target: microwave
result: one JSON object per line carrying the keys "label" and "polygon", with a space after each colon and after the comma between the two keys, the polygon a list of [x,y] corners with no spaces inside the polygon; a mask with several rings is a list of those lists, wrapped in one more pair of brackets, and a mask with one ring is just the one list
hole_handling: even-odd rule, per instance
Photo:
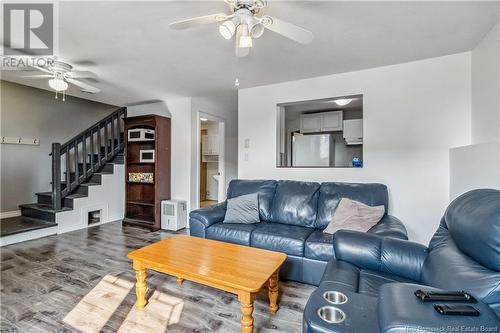
{"label": "microwave", "polygon": [[135,128],[137,129],[129,129],[128,132],[128,141],[151,141],[155,140],[155,131],[151,129],[139,128]]}
{"label": "microwave", "polygon": [[140,150],[140,162],[143,163],[154,163],[154,150]]}

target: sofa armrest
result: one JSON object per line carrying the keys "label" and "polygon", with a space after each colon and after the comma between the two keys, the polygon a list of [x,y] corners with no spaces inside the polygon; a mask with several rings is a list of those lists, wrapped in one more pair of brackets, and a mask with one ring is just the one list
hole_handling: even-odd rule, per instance
{"label": "sofa armrest", "polygon": [[190,213],[190,218],[189,222],[190,226],[190,233],[192,236],[205,237],[205,230],[213,224],[218,223],[223,221],[226,213],[226,201],[221,203],[208,207],[195,210]]}
{"label": "sofa armrest", "polygon": [[427,256],[427,247],[423,245],[408,241],[384,237],[377,235],[353,231],[341,230],[336,233],[334,240],[335,257],[339,260],[345,261],[361,268],[394,274],[409,279],[420,282],[421,270],[424,261]]}
{"label": "sofa armrest", "polygon": [[368,233],[376,234],[381,236],[394,238],[406,240],[408,239],[407,231],[403,223],[397,218],[391,215],[386,214],[379,222],[368,231]]}
{"label": "sofa armrest", "polygon": [[434,302],[422,302],[414,296],[414,292],[419,289],[430,291],[444,291],[439,289],[433,288],[425,285],[402,283],[388,283],[381,286],[378,301],[378,321],[380,328],[379,333],[401,333],[416,332],[425,333],[462,331],[463,332],[486,332],[490,327],[490,332],[497,331],[500,324],[500,320],[493,309],[483,302],[479,301],[473,305],[481,314],[479,317],[457,316],[443,316],[437,313],[433,308]]}

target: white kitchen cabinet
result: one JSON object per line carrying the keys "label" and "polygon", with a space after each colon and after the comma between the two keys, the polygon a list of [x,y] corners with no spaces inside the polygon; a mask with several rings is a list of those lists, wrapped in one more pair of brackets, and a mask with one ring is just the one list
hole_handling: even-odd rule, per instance
{"label": "white kitchen cabinet", "polygon": [[343,127],[343,111],[332,111],[330,112],[325,112],[310,114],[305,114],[300,116],[300,129],[301,133],[313,133],[322,132],[341,131]]}
{"label": "white kitchen cabinet", "polygon": [[300,129],[301,133],[309,133],[320,132],[321,130],[321,125],[322,117],[318,114],[304,114],[306,115],[301,115],[300,120]]}
{"label": "white kitchen cabinet", "polygon": [[219,153],[219,140],[218,135],[203,135],[202,138],[202,154],[205,155],[218,155]]}
{"label": "white kitchen cabinet", "polygon": [[362,144],[363,142],[363,120],[361,119],[354,119],[350,120],[344,120],[343,136],[345,140],[348,145],[355,145]]}
{"label": "white kitchen cabinet", "polygon": [[322,127],[321,127],[323,132],[330,131],[341,131],[343,128],[343,112],[341,111],[332,111],[334,112],[330,112],[322,113]]}

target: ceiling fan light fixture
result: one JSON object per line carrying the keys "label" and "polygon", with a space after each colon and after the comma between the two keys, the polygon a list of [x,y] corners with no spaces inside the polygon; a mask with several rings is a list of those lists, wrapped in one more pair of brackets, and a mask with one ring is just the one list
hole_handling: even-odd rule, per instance
{"label": "ceiling fan light fixture", "polygon": [[235,32],[236,28],[236,27],[235,23],[231,20],[225,22],[219,26],[219,31],[222,37],[228,40],[231,39]]}
{"label": "ceiling fan light fixture", "polygon": [[344,106],[350,103],[353,99],[351,98],[342,98],[344,99],[340,99],[334,100],[335,104],[337,104],[339,106]]}
{"label": "ceiling fan light fixture", "polygon": [[249,30],[248,25],[244,24],[246,25],[241,25],[241,34],[239,38],[238,45],[239,48],[251,48],[253,45],[252,37],[249,34]]}
{"label": "ceiling fan light fixture", "polygon": [[262,36],[264,32],[265,28],[263,24],[257,19],[253,16],[249,16],[246,21],[249,31],[250,36],[253,38],[258,38]]}
{"label": "ceiling fan light fixture", "polygon": [[68,89],[68,85],[63,79],[55,78],[54,79],[50,79],[48,82],[49,86],[57,92],[59,92],[64,91]]}

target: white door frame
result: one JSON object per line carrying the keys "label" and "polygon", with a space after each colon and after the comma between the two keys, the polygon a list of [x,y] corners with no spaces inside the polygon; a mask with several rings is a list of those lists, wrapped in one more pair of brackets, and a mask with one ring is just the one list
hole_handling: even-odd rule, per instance
{"label": "white door frame", "polygon": [[200,180],[201,158],[200,160],[201,152],[201,117],[219,123],[218,137],[219,139],[219,155],[218,172],[220,173],[218,185],[218,202],[224,202],[226,194],[225,158],[225,119],[202,111],[198,111],[197,114],[196,148],[197,146],[196,163],[196,202],[196,208],[200,208]]}

